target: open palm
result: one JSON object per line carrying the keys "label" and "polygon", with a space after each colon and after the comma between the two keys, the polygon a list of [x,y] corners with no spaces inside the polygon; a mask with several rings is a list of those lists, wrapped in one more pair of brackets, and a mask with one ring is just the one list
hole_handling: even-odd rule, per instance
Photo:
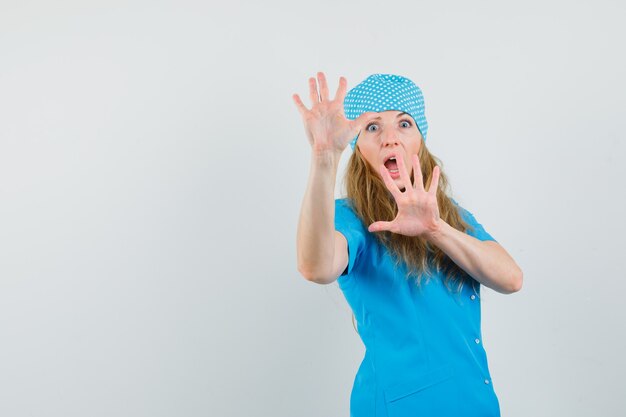
{"label": "open palm", "polygon": [[344,77],[340,77],[339,86],[334,98],[330,101],[328,86],[323,72],[317,72],[317,79],[319,86],[319,93],[315,77],[309,78],[309,92],[312,106],[310,110],[305,107],[298,94],[294,94],[292,97],[302,117],[309,143],[315,151],[331,151],[342,152],[353,138],[357,135],[369,118],[377,114],[373,112],[366,112],[354,120],[346,120],[343,104],[347,89],[347,81]]}
{"label": "open palm", "polygon": [[414,177],[414,184],[411,184],[410,177],[404,164],[403,158],[397,158],[398,168],[402,182],[406,185],[403,193],[393,180],[383,164],[380,168],[381,176],[394,198],[398,207],[397,217],[392,221],[378,221],[372,224],[367,228],[371,232],[387,231],[408,236],[420,236],[429,234],[438,230],[440,223],[439,211],[436,194],[439,178],[439,166],[434,166],[432,180],[428,191],[424,190],[423,179],[418,157],[415,153],[412,157]]}

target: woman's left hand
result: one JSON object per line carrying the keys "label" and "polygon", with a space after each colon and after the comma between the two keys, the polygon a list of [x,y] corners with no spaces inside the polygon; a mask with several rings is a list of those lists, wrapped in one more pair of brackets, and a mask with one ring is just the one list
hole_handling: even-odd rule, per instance
{"label": "woman's left hand", "polygon": [[418,155],[412,155],[414,178],[414,184],[412,185],[402,157],[397,158],[397,162],[401,180],[405,184],[405,188],[402,192],[392,178],[384,165],[380,166],[380,173],[387,187],[393,195],[398,207],[397,217],[392,221],[378,221],[372,224],[367,228],[371,232],[387,231],[408,236],[418,236],[429,237],[440,229],[440,219],[436,195],[439,177],[439,167],[435,166],[433,170],[432,179],[428,192],[424,189],[423,180]]}

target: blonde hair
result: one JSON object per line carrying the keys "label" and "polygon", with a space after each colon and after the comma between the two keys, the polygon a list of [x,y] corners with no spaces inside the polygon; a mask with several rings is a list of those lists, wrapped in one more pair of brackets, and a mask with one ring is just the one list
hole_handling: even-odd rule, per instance
{"label": "blonde hair", "polygon": [[[460,292],[465,282],[474,285],[475,281],[440,249],[420,237],[412,237],[389,232],[374,232],[376,239],[387,248],[391,255],[396,267],[403,263],[407,266],[406,280],[412,277],[419,287],[423,276],[430,278],[434,270],[442,273],[446,277],[444,283],[450,292],[455,284],[456,290]],[[348,163],[344,180],[348,199],[352,208],[365,225],[378,221],[391,221],[398,215],[396,202],[377,172],[364,158],[357,145]],[[432,171],[436,164],[440,166],[440,176],[436,194],[440,218],[455,229],[465,232],[470,227],[462,218],[447,193],[448,187],[448,180],[442,169],[441,161],[431,154],[422,141],[418,154],[425,190],[429,189],[432,178]],[[410,181],[414,181],[412,172]]]}

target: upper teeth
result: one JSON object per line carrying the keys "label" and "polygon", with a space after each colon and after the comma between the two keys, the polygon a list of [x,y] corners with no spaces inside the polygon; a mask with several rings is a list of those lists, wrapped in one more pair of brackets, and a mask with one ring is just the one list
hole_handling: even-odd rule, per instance
{"label": "upper teeth", "polygon": [[395,162],[396,158],[394,157],[390,157],[389,160],[394,160]]}

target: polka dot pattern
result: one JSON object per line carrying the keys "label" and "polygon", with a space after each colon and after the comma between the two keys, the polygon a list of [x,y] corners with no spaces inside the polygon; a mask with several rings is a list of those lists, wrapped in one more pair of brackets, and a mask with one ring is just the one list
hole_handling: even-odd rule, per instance
{"label": "polka dot pattern", "polygon": [[[410,80],[402,76],[390,74],[372,74],[349,91],[344,100],[344,111],[347,119],[354,120],[364,113],[372,111],[379,112],[394,110],[406,112],[412,116],[424,140],[426,140],[428,125],[425,115],[425,107],[423,95],[421,89]],[[358,134],[350,143],[352,149],[355,149]]]}

